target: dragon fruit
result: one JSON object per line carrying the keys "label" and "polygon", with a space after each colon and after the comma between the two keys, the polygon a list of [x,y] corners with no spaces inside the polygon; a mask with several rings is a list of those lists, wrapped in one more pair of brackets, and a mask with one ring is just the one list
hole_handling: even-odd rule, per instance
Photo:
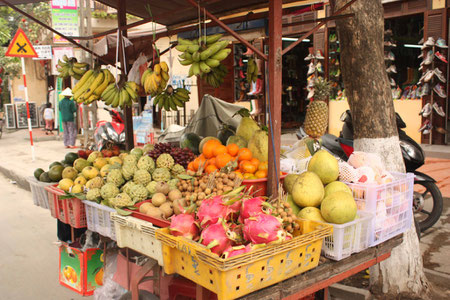
{"label": "dragon fruit", "polygon": [[198,237],[199,233],[199,229],[198,225],[195,221],[194,216],[190,214],[180,214],[172,217],[171,222],[169,229],[172,235],[177,236],[181,236],[185,237],[189,239],[194,239],[194,240]]}
{"label": "dragon fruit", "polygon": [[245,242],[243,234],[243,224],[231,223],[229,223],[229,238],[233,240],[235,245],[239,245]]}
{"label": "dragon fruit", "polygon": [[253,250],[253,246],[250,244],[246,245],[245,247],[245,245],[231,246],[224,250],[222,254],[223,258],[231,258],[231,257],[246,253],[247,253]]}
{"label": "dragon fruit", "polygon": [[221,256],[224,250],[231,246],[233,242],[229,236],[229,229],[225,222],[220,222],[209,226],[202,231],[200,239],[201,243],[209,248],[212,252],[217,254]]}
{"label": "dragon fruit", "polygon": [[279,243],[285,240],[288,234],[283,228],[281,220],[271,215],[263,214],[259,214],[259,215],[247,218],[244,222],[244,229],[243,227],[244,238],[254,244],[260,244]]}
{"label": "dragon fruit", "polygon": [[221,196],[216,196],[209,199],[204,200],[200,206],[197,213],[197,218],[199,219],[201,227],[205,228],[210,225],[215,224],[221,219],[223,220],[227,219],[229,208],[229,206],[225,205]]}
{"label": "dragon fruit", "polygon": [[258,214],[265,213],[270,214],[272,211],[270,204],[264,201],[262,197],[256,197],[246,200],[245,199],[242,203],[241,211],[239,219],[241,223],[244,223],[244,220],[250,217],[260,215]]}
{"label": "dragon fruit", "polygon": [[231,219],[235,221],[237,220],[241,210],[242,204],[242,200],[238,200],[228,206],[228,213],[229,219]]}

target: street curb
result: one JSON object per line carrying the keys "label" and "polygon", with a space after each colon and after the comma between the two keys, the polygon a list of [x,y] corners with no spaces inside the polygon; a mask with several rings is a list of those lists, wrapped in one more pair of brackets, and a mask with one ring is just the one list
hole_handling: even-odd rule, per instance
{"label": "street curb", "polygon": [[2,166],[0,166],[0,173],[4,174],[3,175],[11,180],[16,181],[16,184],[20,187],[28,191],[31,191],[30,185],[26,179],[26,178],[22,176],[17,174],[17,173]]}
{"label": "street curb", "polygon": [[373,299],[373,298],[369,290],[349,286],[337,283],[335,283],[329,287],[329,291],[330,295],[333,299],[342,299],[363,300],[369,300]]}
{"label": "street curb", "polygon": [[432,282],[442,286],[448,286],[448,284],[450,281],[450,275],[445,273],[425,268],[424,267],[424,272],[427,278]]}

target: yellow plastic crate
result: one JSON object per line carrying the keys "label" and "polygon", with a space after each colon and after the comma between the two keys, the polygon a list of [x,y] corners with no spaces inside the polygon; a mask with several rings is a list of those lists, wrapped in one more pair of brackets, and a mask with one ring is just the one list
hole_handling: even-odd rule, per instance
{"label": "yellow plastic crate", "polygon": [[221,258],[199,243],[182,237],[176,237],[171,235],[168,228],[157,229],[155,237],[162,242],[164,269],[167,274],[177,273],[216,293],[219,300],[228,299],[234,299],[279,282],[314,268],[318,265],[323,239],[332,234],[332,225],[305,220],[299,220],[300,230],[294,234],[295,238],[278,245],[272,245],[249,252],[241,255],[226,259]]}

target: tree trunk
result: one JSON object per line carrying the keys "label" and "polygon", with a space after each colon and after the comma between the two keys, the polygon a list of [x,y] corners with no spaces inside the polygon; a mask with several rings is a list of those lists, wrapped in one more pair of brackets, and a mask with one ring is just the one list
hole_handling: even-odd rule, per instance
{"label": "tree trunk", "polygon": [[[355,150],[367,152],[378,153],[389,170],[394,171],[405,172],[397,131],[393,101],[389,82],[384,62],[384,25],[383,8],[380,0],[357,0],[344,13],[355,13],[353,18],[340,19],[336,21],[341,53],[341,67],[345,89],[352,115],[355,141],[354,142]],[[423,271],[423,264],[418,241],[413,223],[412,227],[403,237],[403,243],[392,251],[391,258],[371,268],[371,288],[373,292],[379,292],[393,296],[400,294],[406,294],[423,298],[428,289],[427,281]],[[336,11],[350,0],[331,0],[332,11]]]}

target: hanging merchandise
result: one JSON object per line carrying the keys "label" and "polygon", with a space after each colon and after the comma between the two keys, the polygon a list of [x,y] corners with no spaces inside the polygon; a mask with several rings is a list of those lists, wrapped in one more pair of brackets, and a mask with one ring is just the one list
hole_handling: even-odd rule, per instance
{"label": "hanging merchandise", "polygon": [[101,95],[102,100],[104,101],[106,105],[110,105],[115,108],[115,107],[119,107],[123,108],[126,106],[131,107],[133,101],[137,103],[139,98],[138,91],[138,85],[133,81],[129,81],[127,82],[123,81],[116,84],[115,82],[108,85],[108,86]]}
{"label": "hanging merchandise", "polygon": [[114,82],[114,77],[112,73],[107,69],[103,69],[103,70],[99,67],[88,71],[81,77],[80,81],[76,84],[72,90],[73,95],[75,100],[79,103],[89,104],[94,101],[99,100],[108,85]]}
{"label": "hanging merchandise", "polygon": [[141,84],[144,88],[145,92],[153,97],[163,92],[166,87],[170,77],[168,71],[169,73],[169,68],[166,62],[162,62],[154,65],[153,69],[149,68],[142,74],[141,80]]}
{"label": "hanging merchandise", "polygon": [[394,78],[397,74],[397,70],[395,64],[395,56],[393,52],[392,53],[392,48],[396,47],[396,44],[392,37],[393,36],[392,29],[386,30],[384,35],[385,39],[384,44],[384,58],[386,69],[387,74],[388,72],[388,77],[391,88],[393,99],[397,99],[401,97],[403,99],[408,98],[415,98],[415,93],[411,93],[412,89],[409,87],[404,90],[403,96]]}
{"label": "hanging merchandise", "polygon": [[247,73],[246,78],[248,83],[256,82],[258,77],[258,71],[259,73],[258,67],[254,58],[250,58],[248,61],[247,66]]}
{"label": "hanging merchandise", "polygon": [[221,64],[218,64],[220,65],[216,67],[211,69],[211,72],[208,73],[203,75],[203,78],[207,84],[211,85],[212,87],[217,88],[223,84],[225,76],[228,74],[228,70],[225,65]]}
{"label": "hanging merchandise", "polygon": [[306,113],[305,120],[303,127],[305,131],[310,137],[314,138],[318,138],[325,134],[328,124],[328,107],[326,101],[330,94],[331,90],[331,86],[330,82],[325,79],[320,78],[315,81],[313,86],[314,94],[314,100],[308,105]]}
{"label": "hanging merchandise", "polygon": [[338,39],[336,33],[333,32],[329,34],[328,42],[329,40],[329,51],[328,51],[330,58],[328,61],[328,76],[331,86],[330,100],[345,100],[345,93],[341,76],[340,65],[340,47]]}
{"label": "hanging merchandise", "polygon": [[89,65],[86,63],[79,63],[75,57],[68,58],[66,54],[63,57],[63,61],[59,60],[58,61],[57,70],[59,73],[58,77],[62,78],[66,78],[70,76],[71,76],[77,80],[80,80],[89,68]]}
{"label": "hanging merchandise", "polygon": [[177,111],[179,107],[184,107],[184,103],[188,102],[190,98],[189,96],[190,92],[184,88],[178,88],[174,89],[170,84],[165,90],[157,95],[154,99],[153,105],[158,105],[159,109],[164,109],[168,111],[172,110]]}

